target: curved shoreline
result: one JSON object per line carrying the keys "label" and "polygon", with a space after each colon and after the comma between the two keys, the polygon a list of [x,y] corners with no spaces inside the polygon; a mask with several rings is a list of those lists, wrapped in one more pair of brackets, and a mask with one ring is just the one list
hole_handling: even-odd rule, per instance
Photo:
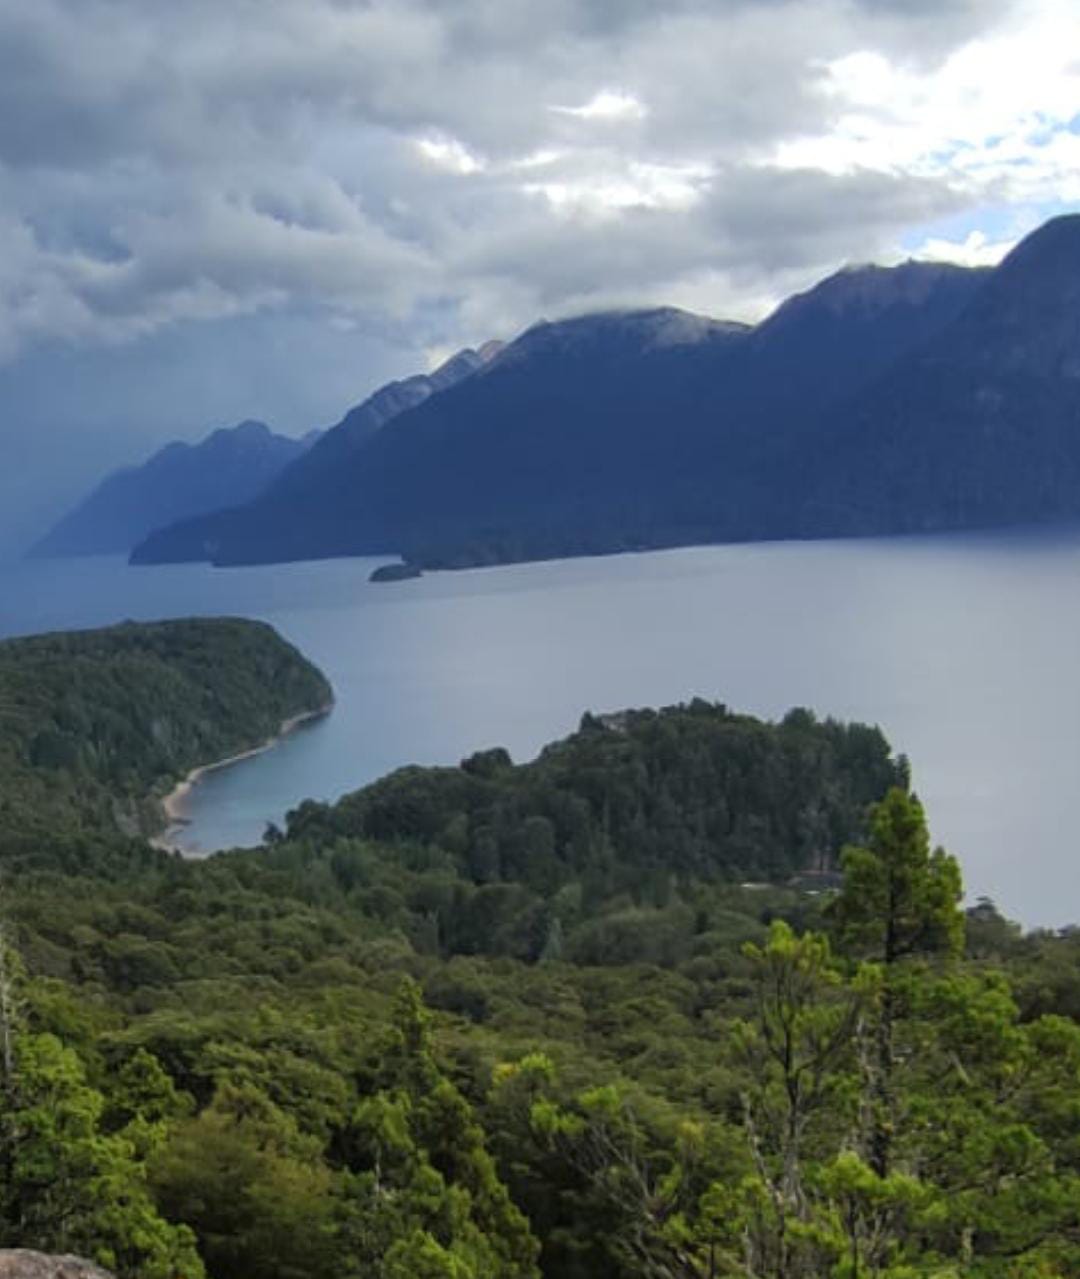
{"label": "curved shoreline", "polygon": [[191,823],[183,811],[183,804],[192,791],[205,776],[271,750],[284,738],[304,724],[328,715],[334,707],[334,702],[330,701],[321,707],[292,716],[283,721],[278,732],[259,745],[218,760],[195,767],[158,802],[166,820],[164,828],[157,834],[149,838],[150,845],[160,850],[185,856],[200,856],[188,852],[175,842],[177,832]]}

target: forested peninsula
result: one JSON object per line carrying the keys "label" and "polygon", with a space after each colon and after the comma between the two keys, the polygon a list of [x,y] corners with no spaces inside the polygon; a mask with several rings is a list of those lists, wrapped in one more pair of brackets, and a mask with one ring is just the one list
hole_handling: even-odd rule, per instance
{"label": "forested peninsula", "polygon": [[95,841],[157,833],[167,822],[159,799],[193,769],[259,746],[277,734],[286,720],[330,707],[333,691],[323,675],[266,624],[239,619],[188,619],[155,623],[128,623],[100,630],[66,632],[0,641],[0,855],[7,865],[23,856],[33,857],[40,843],[66,840],[74,847]]}
{"label": "forested peninsula", "polygon": [[1021,1279],[1075,1276],[1080,1266],[1080,934],[1022,933],[985,900],[963,910],[959,866],[933,844],[906,765],[875,727],[841,724],[801,709],[769,724],[709,703],[583,717],[579,730],[523,765],[490,748],[448,768],[406,768],[331,805],[303,803],[261,848],[191,861],[155,849],[127,827],[136,795],[159,791],[197,761],[233,750],[329,695],[324,680],[267,628],[232,621],[176,623],[16,641],[0,647],[3,768],[0,844],[0,1224],[5,1245],[87,1256],[123,1279]]}

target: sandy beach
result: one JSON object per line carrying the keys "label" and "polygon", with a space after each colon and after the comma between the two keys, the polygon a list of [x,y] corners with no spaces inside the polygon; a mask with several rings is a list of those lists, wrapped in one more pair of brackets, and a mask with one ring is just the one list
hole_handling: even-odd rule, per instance
{"label": "sandy beach", "polygon": [[259,745],[219,760],[198,766],[189,772],[160,802],[167,823],[164,830],[150,839],[151,845],[163,851],[186,854],[174,841],[178,831],[189,823],[184,811],[185,799],[207,774],[229,767],[270,750],[299,726],[329,714],[333,707],[333,701],[315,710],[302,713],[284,720],[276,734]]}

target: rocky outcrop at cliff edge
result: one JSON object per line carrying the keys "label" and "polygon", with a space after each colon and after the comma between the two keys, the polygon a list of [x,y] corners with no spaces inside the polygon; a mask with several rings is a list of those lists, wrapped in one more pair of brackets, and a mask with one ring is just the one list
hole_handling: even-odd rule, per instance
{"label": "rocky outcrop at cliff edge", "polygon": [[112,1275],[91,1262],[74,1256],[52,1256],[28,1250],[16,1249],[12,1250],[0,1250],[0,1279],[113,1279]]}

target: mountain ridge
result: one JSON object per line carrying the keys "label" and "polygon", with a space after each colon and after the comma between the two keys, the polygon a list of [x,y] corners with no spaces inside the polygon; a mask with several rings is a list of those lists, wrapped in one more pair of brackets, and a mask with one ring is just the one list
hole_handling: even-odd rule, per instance
{"label": "mountain ridge", "polygon": [[298,439],[274,433],[264,422],[248,419],[235,426],[215,429],[197,442],[173,441],[163,446],[142,463],[119,468],[106,476],[27,551],[31,559],[126,552],[162,522],[162,511],[170,519],[207,513],[226,503],[249,500],[313,443],[319,432],[311,432]]}
{"label": "mountain ridge", "polygon": [[[989,528],[1070,519],[1080,515],[1080,286],[1080,215],[1067,215],[1045,224],[1020,243],[1003,261],[950,327],[934,343],[913,350],[847,406],[829,426],[828,449],[809,466],[810,498],[798,534],[822,528],[835,535],[857,536],[884,530],[900,533]],[[866,474],[880,477],[872,492],[865,489]]]}
{"label": "mountain ridge", "polygon": [[302,478],[318,453],[344,452],[342,424],[253,504],[161,529],[134,551],[133,562],[195,558],[225,564],[395,552],[435,566],[765,536],[777,522],[769,456],[794,444],[817,417],[951,320],[981,285],[985,272],[910,262],[899,267],[844,270],[785,304],[758,327],[720,321],[668,307],[604,312],[533,324],[480,370],[399,413],[393,432],[372,436],[317,486]]}
{"label": "mountain ridge", "polygon": [[466,348],[457,352],[427,374],[419,374],[385,384],[348,411],[335,425],[324,431],[309,451],[275,478],[264,492],[286,493],[319,481],[320,477],[330,477],[377,433],[403,413],[481,370],[497,358],[503,347],[501,342],[493,339],[476,349]]}
{"label": "mountain ridge", "polygon": [[[1036,523],[1080,514],[1080,215],[1065,215],[1032,232],[994,269],[917,262],[847,268],[788,300],[758,326],[741,326],[669,308],[604,312],[533,325],[476,370],[398,413],[392,432],[377,432],[315,485],[301,478],[303,467],[289,467],[272,491],[248,504],[159,530],[134,550],[133,562],[205,559],[224,565],[364,554],[399,554],[421,566],[448,567],[705,542],[881,535]],[[340,448],[340,437],[331,431],[319,448]]]}

